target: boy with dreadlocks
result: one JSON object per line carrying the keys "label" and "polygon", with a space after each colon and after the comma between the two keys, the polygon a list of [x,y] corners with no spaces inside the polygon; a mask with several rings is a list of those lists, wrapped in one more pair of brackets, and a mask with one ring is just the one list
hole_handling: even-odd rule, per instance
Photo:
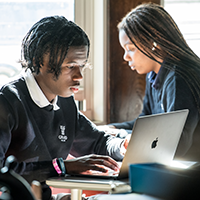
{"label": "boy with dreadlocks", "polygon": [[[60,175],[76,173],[80,173],[91,169],[103,172],[107,171],[106,167],[111,168],[113,170],[118,170],[118,165],[114,159],[120,160],[124,157],[120,154],[120,146],[124,140],[107,135],[103,132],[97,130],[95,125],[79,112],[74,101],[73,94],[77,92],[82,78],[82,71],[87,64],[90,44],[87,36],[83,30],[73,22],[69,21],[63,17],[56,16],[44,18],[34,24],[22,41],[21,63],[23,68],[25,68],[24,74],[16,80],[9,83],[3,86],[0,91],[0,164],[2,166],[9,155],[14,155],[17,160],[14,166],[15,171],[22,175],[30,183],[36,179],[41,182],[43,189],[43,199],[48,200],[51,198],[49,187],[45,185],[45,180],[50,177]],[[78,158],[70,160],[65,160],[69,153]]]}
{"label": "boy with dreadlocks", "polygon": [[[128,64],[132,70],[136,70],[139,74],[147,74],[146,79],[146,89],[141,116],[167,112],[184,109],[189,109],[189,113],[177,150],[175,157],[177,159],[200,161],[200,147],[199,149],[200,138],[200,59],[191,49],[187,44],[174,21],[169,14],[165,11],[163,7],[157,4],[147,3],[138,6],[126,15],[118,25],[120,44],[124,50],[124,60],[128,62]],[[131,130],[136,120],[127,122],[119,123],[114,123],[108,127],[120,129]],[[126,135],[123,131],[123,136]]]}

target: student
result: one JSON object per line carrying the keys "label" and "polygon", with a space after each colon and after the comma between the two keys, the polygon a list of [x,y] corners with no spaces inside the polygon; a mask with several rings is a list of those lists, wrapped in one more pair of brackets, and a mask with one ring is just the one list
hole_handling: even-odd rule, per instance
{"label": "student", "polygon": [[[146,79],[146,89],[141,116],[167,112],[185,109],[189,109],[189,113],[175,157],[177,159],[196,160],[200,160],[200,150],[199,146],[200,140],[200,124],[199,120],[200,114],[200,59],[191,49],[187,44],[177,26],[169,14],[165,11],[163,7],[159,5],[151,3],[147,3],[138,6],[127,14],[118,25],[119,35],[119,41],[124,51],[123,59],[128,62],[128,64],[131,70],[135,70],[140,74],[147,74]],[[122,129],[121,134],[118,130],[118,135],[126,136],[125,130],[132,130],[135,120],[121,123],[114,123],[108,126],[113,128]],[[117,130],[114,129],[112,133],[116,134]]]}
{"label": "student", "polygon": [[[123,156],[120,152],[120,147],[124,148],[123,144],[124,140],[108,135],[103,132],[97,130],[95,125],[82,114],[77,109],[74,99],[73,94],[78,92],[83,70],[87,65],[90,44],[86,33],[78,26],[74,23],[61,16],[45,17],[33,25],[22,41],[21,62],[24,72],[19,78],[3,86],[0,91],[0,167],[4,165],[5,159],[10,155],[14,155],[17,160],[14,166],[15,171],[21,175],[30,183],[34,180],[40,181],[42,186],[43,194],[42,200],[46,200],[51,198],[51,192],[49,187],[45,184],[45,180],[50,177],[67,174],[74,174],[84,172],[88,170],[95,170],[103,172],[107,171],[106,167],[110,168],[117,171],[119,168],[115,160],[122,160]],[[77,158],[69,160],[65,160],[69,153]]]}

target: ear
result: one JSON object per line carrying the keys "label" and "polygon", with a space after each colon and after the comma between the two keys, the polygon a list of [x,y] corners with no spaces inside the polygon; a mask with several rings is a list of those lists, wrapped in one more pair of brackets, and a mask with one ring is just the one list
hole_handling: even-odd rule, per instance
{"label": "ear", "polygon": [[155,42],[153,42],[152,52],[153,51],[157,48],[157,43]]}
{"label": "ear", "polygon": [[[34,67],[35,65],[36,67],[35,58],[35,57],[34,57],[32,62]],[[41,62],[40,65],[40,67],[43,67],[43,62]]]}
{"label": "ear", "polygon": [[152,52],[153,51],[157,49],[161,50],[160,46],[155,42],[153,42],[152,48]]}
{"label": "ear", "polygon": [[35,56],[32,61],[34,67],[35,66],[36,66],[35,60]]}

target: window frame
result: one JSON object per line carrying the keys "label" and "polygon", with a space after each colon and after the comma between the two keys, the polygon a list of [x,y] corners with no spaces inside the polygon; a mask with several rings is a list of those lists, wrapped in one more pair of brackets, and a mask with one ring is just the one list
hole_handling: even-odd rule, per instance
{"label": "window frame", "polygon": [[84,77],[81,90],[75,95],[75,99],[83,102],[83,109],[82,111],[86,116],[97,124],[104,124],[106,121],[106,111],[105,113],[106,105],[106,62],[107,58],[106,43],[106,0],[100,0],[96,1],[92,0],[75,0],[75,16],[74,21],[88,34],[90,41],[90,51],[89,62],[91,65],[92,69],[86,69],[84,73]]}

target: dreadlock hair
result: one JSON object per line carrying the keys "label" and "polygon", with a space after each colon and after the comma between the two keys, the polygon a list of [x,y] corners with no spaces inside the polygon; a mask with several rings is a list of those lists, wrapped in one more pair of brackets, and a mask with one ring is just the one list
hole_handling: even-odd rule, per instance
{"label": "dreadlock hair", "polygon": [[65,17],[61,16],[52,16],[43,18],[32,26],[31,28],[23,39],[21,49],[21,58],[20,62],[23,68],[30,68],[31,71],[38,74],[41,66],[39,65],[43,64],[43,55],[49,52],[49,73],[53,73],[55,78],[57,79],[61,72],[61,66],[67,54],[68,50],[70,46],[88,46],[88,51],[87,56],[89,56],[89,51],[90,43],[88,37],[84,31],[77,25],[71,21],[68,21]]}
{"label": "dreadlock hair", "polygon": [[[131,10],[122,20],[117,26],[119,31],[124,30],[126,34],[134,45],[143,53],[151,59],[159,63],[156,59],[156,57],[165,61],[161,65],[171,70],[175,70],[186,82],[190,88],[191,92],[192,92],[198,107],[200,113],[199,103],[200,95],[200,59],[192,50],[188,45],[178,27],[172,18],[166,10],[161,6],[157,4],[153,3],[144,3]],[[153,48],[156,50],[152,50],[153,45],[154,41],[160,48]]]}

